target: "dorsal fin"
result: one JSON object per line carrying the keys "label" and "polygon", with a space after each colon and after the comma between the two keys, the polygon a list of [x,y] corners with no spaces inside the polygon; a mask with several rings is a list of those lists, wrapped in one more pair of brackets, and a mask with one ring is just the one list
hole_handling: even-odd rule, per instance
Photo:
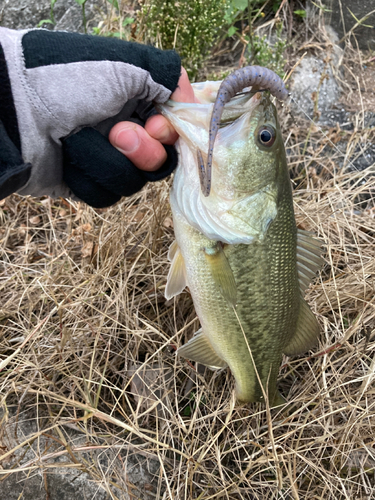
{"label": "dorsal fin", "polygon": [[321,267],[324,261],[321,256],[322,251],[321,248],[321,242],[313,237],[311,233],[300,229],[297,229],[297,265],[300,287],[303,295],[316,273]]}
{"label": "dorsal fin", "polygon": [[165,290],[165,296],[167,300],[168,300],[182,292],[186,286],[186,272],[184,260],[180,250],[176,241],[174,241],[171,245],[169,250],[168,257],[172,261],[167,278],[167,282]]}

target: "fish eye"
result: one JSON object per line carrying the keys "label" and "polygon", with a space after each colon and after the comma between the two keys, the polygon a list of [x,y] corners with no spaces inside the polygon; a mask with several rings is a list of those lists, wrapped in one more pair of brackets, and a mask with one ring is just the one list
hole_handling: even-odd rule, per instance
{"label": "fish eye", "polygon": [[274,143],[276,138],[276,131],[274,127],[267,125],[269,126],[263,126],[259,128],[257,135],[258,140],[260,145],[267,147],[271,147]]}

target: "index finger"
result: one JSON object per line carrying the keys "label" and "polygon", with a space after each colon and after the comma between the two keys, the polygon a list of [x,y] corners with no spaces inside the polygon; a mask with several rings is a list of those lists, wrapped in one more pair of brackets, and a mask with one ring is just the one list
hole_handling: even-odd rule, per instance
{"label": "index finger", "polygon": [[193,89],[191,85],[185,68],[181,67],[181,75],[179,80],[177,89],[171,94],[171,99],[178,102],[183,102],[192,103],[196,101]]}
{"label": "index finger", "polygon": [[[164,144],[174,144],[179,136],[167,119],[161,115],[155,115],[148,119],[145,125],[145,129],[150,136]],[[171,99],[178,102],[197,102],[195,98],[194,92],[189,80],[186,70],[182,66],[181,71],[181,75],[179,80],[177,89],[171,94]]]}

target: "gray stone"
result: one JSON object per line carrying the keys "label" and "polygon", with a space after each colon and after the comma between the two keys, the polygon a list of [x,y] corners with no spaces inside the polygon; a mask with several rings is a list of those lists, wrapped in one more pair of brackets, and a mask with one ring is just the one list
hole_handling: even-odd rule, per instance
{"label": "gray stone", "polygon": [[[331,25],[338,33],[341,40],[357,23],[356,19],[360,20],[365,16],[375,10],[375,4],[374,0],[326,0],[324,3],[331,12],[326,12],[325,18],[327,23]],[[375,50],[375,11],[370,16],[357,27],[353,31],[359,46],[363,50]],[[352,42],[355,47],[355,43]]]}
{"label": "gray stone", "polygon": [[[40,0],[36,1],[24,0],[0,0],[0,25],[6,27],[16,29],[35,28],[43,20],[50,19],[50,0]],[[42,26],[49,29],[56,29],[77,32],[83,32],[84,30],[82,19],[82,9],[75,0],[57,0],[53,9],[56,26],[48,23]],[[104,8],[105,3],[104,0],[90,0],[86,2],[85,10],[87,22],[89,26],[95,25],[96,19],[98,23],[100,19],[100,10]]]}
{"label": "gray stone", "polygon": [[353,130],[353,113],[347,112],[344,107],[339,106],[338,108],[333,104],[332,109],[322,112],[319,119],[319,124],[325,127],[335,127],[338,123],[340,128],[344,130]]}
{"label": "gray stone", "polygon": [[[84,32],[82,8],[74,1],[71,6],[69,6],[61,17],[56,21],[55,30],[77,31]],[[103,1],[94,0],[86,2],[85,10],[85,14],[87,26],[87,32],[90,32],[92,26],[96,26],[102,17],[100,14],[100,8],[103,4]]]}
{"label": "gray stone", "polygon": [[53,469],[54,472],[46,471],[44,478],[41,471],[28,476],[27,473],[15,473],[6,479],[1,484],[1,495],[4,500],[17,500],[21,498],[25,500],[62,500],[90,500],[94,498],[97,500],[106,500],[111,498],[106,492],[100,489],[95,483],[91,482],[87,474],[82,474],[78,471],[72,471],[66,472],[66,469]]}
{"label": "gray stone", "polygon": [[[365,146],[359,145],[357,146],[348,158],[345,157],[345,165],[347,171],[362,171],[371,166],[375,164],[375,143],[370,143]],[[347,143],[344,143],[342,149],[346,150]],[[342,161],[341,166],[344,166],[344,161]]]}
{"label": "gray stone", "polygon": [[375,126],[375,113],[373,112],[366,111],[364,114],[364,128],[374,128]]}
{"label": "gray stone", "polygon": [[[306,115],[310,118],[314,118],[322,123],[326,120],[326,115],[338,101],[340,96],[340,87],[333,73],[331,64],[326,53],[321,59],[311,56],[306,56],[296,68],[291,86],[292,102],[293,111],[298,114]],[[314,107],[317,95],[318,97],[317,116],[314,116]]]}
{"label": "gray stone", "polygon": [[[14,449],[22,442],[27,442],[5,460],[0,460],[3,474],[9,470],[10,475],[1,482],[1,500],[47,500],[92,500],[108,500],[114,497],[120,500],[129,500],[135,498],[143,500],[153,500],[158,490],[158,480],[160,465],[159,461],[137,453],[136,445],[129,447],[119,439],[112,445],[104,439],[96,440],[92,443],[87,443],[87,435],[61,424],[60,429],[69,445],[75,458],[80,465],[72,468],[72,459],[64,446],[59,444],[60,436],[52,430],[40,435],[35,439],[27,440],[51,424],[47,419],[37,418],[33,409],[28,409],[25,405],[17,417],[16,407],[10,407],[10,417],[6,418],[0,413],[0,421],[5,422],[0,433],[0,449],[2,454]],[[111,482],[111,494],[103,484]],[[86,464],[87,470],[92,470],[92,475],[82,469],[82,464]],[[21,469],[25,471],[10,472],[13,468]]]}

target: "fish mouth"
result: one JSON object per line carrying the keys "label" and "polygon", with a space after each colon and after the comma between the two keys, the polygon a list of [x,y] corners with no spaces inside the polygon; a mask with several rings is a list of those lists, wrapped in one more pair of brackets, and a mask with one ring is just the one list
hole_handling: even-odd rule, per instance
{"label": "fish mouth", "polygon": [[[197,150],[197,159],[198,169],[201,191],[204,196],[208,197],[211,191],[212,175],[213,151],[214,144],[216,137],[217,131],[221,128],[229,125],[242,116],[244,113],[254,109],[259,105],[263,97],[261,92],[242,92],[223,105],[221,111],[216,123],[216,130],[212,132],[212,124],[216,119],[214,116],[217,99],[214,104],[214,108],[211,116],[209,134],[209,143],[206,166],[202,154],[199,148]],[[224,105],[230,103],[231,105],[234,100],[233,106],[228,111],[230,116],[224,116],[224,120],[221,119],[224,112]],[[235,101],[244,96],[246,107],[242,105],[236,106],[240,101]]]}
{"label": "fish mouth", "polygon": [[221,82],[214,105],[211,117],[209,133],[209,142],[206,166],[204,163],[202,154],[200,150],[197,151],[198,167],[201,190],[205,197],[209,196],[211,189],[213,150],[216,137],[220,124],[225,104],[231,101],[239,92],[243,92],[244,88],[249,87],[256,92],[251,99],[261,100],[261,91],[268,90],[274,96],[283,100],[287,99],[288,93],[283,82],[280,77],[270,70],[256,66],[247,66],[232,73]]}

